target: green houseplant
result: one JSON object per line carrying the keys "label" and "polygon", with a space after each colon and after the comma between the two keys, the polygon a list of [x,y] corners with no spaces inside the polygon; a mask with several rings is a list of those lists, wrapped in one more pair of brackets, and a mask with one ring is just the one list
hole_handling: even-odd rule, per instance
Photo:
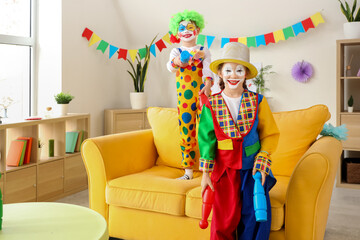
{"label": "green houseplant", "polygon": [[60,92],[60,93],[55,95],[55,100],[60,107],[60,111],[62,117],[63,116],[67,115],[68,111],[68,106],[70,102],[74,99],[74,98],[75,97],[68,93]]}
{"label": "green houseplant", "polygon": [[253,82],[256,87],[256,92],[262,94],[269,89],[265,87],[265,83],[266,79],[265,79],[267,75],[273,74],[276,72],[270,71],[273,65],[267,65],[263,67],[261,67],[258,74],[253,80]]}
{"label": "green houseplant", "polygon": [[149,46],[145,44],[145,52],[138,52],[136,57],[135,62],[133,62],[128,59],[127,60],[131,68],[132,72],[128,70],[127,71],[131,77],[133,81],[134,88],[134,92],[130,92],[130,97],[131,105],[133,109],[142,109],[146,107],[146,95],[144,92],[144,88],[151,56],[150,53],[150,47],[153,43],[155,40],[157,36],[155,36],[153,40],[151,42]]}
{"label": "green houseplant", "polygon": [[348,112],[353,112],[353,99],[352,94],[348,100]]}
{"label": "green houseplant", "polygon": [[344,33],[345,37],[351,39],[360,37],[360,29],[359,31],[360,25],[360,8],[357,9],[357,0],[354,0],[352,7],[351,8],[349,4],[346,0],[344,1],[345,5],[341,0],[338,0],[340,4],[340,8],[342,13],[343,13],[346,18],[348,22],[344,24]]}

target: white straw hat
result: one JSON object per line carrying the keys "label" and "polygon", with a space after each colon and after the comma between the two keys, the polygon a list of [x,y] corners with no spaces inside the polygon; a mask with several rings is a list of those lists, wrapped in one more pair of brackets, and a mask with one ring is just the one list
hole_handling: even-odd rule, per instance
{"label": "white straw hat", "polygon": [[211,71],[212,71],[216,74],[218,74],[218,66],[223,63],[230,62],[234,62],[243,65],[249,69],[249,72],[246,77],[248,80],[257,76],[258,72],[255,66],[250,63],[250,55],[249,48],[245,45],[239,42],[230,42],[226,44],[225,44],[222,50],[220,58],[212,62],[211,61],[210,67]]}

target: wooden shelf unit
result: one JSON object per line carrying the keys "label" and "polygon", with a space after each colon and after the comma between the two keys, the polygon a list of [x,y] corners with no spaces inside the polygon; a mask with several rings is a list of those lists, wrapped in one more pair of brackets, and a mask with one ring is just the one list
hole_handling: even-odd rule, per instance
{"label": "wooden shelf unit", "polygon": [[132,109],[105,109],[105,135],[119,133],[132,131],[145,129],[149,129],[151,128],[148,122],[147,115],[147,109],[134,110]]}
{"label": "wooden shelf unit", "polygon": [[[65,153],[65,140],[67,131],[85,130],[85,139],[89,137],[90,121],[90,114],[68,114],[67,116],[57,117],[46,119],[30,121],[12,122],[0,124],[0,170],[1,174],[0,187],[3,194],[3,199],[4,203],[9,203],[33,201],[52,201],[83,190],[87,189],[87,176],[80,152],[69,154]],[[10,143],[19,137],[33,137],[30,163],[17,167],[10,167],[6,165],[6,158],[8,154]],[[48,145],[49,139],[54,139],[54,157],[48,157]],[[40,155],[37,147],[39,138],[44,143]]]}
{"label": "wooden shelf unit", "polygon": [[[360,66],[360,55],[360,39],[347,39],[345,40],[337,40],[337,70],[336,79],[337,99],[336,97],[337,105],[337,125],[339,126],[345,123],[348,130],[348,137],[346,141],[343,141],[343,147],[344,151],[341,158],[337,179],[337,187],[360,189],[360,184],[346,183],[346,168],[345,157],[360,157],[360,103],[360,91],[358,91],[360,87],[360,77],[356,76]],[[347,101],[351,94],[354,99],[354,112],[347,112]],[[350,72],[347,71],[347,65],[350,65]],[[350,59],[352,59],[351,65],[350,63]],[[350,56],[354,55],[354,57]]]}

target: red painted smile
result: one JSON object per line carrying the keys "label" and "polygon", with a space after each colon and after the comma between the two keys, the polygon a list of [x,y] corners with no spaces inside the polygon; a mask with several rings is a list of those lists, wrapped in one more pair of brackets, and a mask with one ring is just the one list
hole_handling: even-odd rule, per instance
{"label": "red painted smile", "polygon": [[230,79],[232,80],[228,79],[227,81],[230,85],[234,85],[238,84],[240,80]]}

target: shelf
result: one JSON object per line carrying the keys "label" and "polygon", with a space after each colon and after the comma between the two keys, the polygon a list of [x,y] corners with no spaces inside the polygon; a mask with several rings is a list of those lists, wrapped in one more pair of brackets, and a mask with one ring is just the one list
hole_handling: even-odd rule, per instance
{"label": "shelf", "polygon": [[360,184],[354,184],[356,183],[352,184],[353,183],[340,182],[342,183],[337,183],[336,186],[339,187],[347,188],[356,189],[360,189]]}
{"label": "shelf", "polygon": [[64,156],[53,156],[55,157],[42,158],[39,160],[39,164],[45,163],[58,160],[60,159],[64,159]]}
{"label": "shelf", "polygon": [[72,153],[66,153],[66,157],[71,157],[81,155],[81,152],[76,152]]}
{"label": "shelf", "polygon": [[360,111],[356,110],[358,111],[350,112],[340,112],[340,115],[360,115]]}
{"label": "shelf", "polygon": [[353,76],[351,77],[340,77],[340,79],[349,79],[360,80],[360,77]]}
{"label": "shelf", "polygon": [[28,168],[31,167],[36,166],[36,163],[28,163],[30,164],[25,164],[21,166],[14,167],[8,166],[6,166],[6,172],[10,172],[15,171],[22,169]]}

